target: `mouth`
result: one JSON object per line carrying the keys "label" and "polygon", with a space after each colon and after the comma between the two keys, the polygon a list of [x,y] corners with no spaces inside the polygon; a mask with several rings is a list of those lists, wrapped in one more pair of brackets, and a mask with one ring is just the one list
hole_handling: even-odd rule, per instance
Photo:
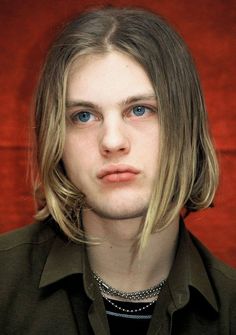
{"label": "mouth", "polygon": [[98,178],[104,182],[113,183],[124,182],[128,182],[134,180],[136,177],[140,172],[140,171],[132,166],[121,164],[115,165],[114,164],[106,166],[100,170],[97,176]]}

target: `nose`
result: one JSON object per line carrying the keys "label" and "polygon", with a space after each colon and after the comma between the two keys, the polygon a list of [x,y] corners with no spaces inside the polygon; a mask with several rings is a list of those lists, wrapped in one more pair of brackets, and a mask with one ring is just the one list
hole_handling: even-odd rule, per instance
{"label": "nose", "polygon": [[122,120],[115,119],[111,119],[103,123],[100,135],[100,150],[101,154],[105,157],[125,155],[125,154],[129,153],[130,149],[130,141],[127,128],[124,121]]}

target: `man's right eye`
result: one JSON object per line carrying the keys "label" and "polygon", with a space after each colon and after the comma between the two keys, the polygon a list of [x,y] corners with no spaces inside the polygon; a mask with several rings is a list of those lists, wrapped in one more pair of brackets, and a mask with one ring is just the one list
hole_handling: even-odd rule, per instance
{"label": "man's right eye", "polygon": [[86,111],[80,111],[82,112],[78,112],[72,115],[71,118],[72,122],[76,123],[80,122],[78,123],[86,123],[90,121],[94,120],[95,116],[91,113]]}

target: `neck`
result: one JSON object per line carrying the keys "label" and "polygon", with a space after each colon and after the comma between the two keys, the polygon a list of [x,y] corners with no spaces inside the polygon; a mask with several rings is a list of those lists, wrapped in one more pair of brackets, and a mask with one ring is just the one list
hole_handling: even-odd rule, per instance
{"label": "neck", "polygon": [[86,234],[99,238],[102,241],[96,245],[88,246],[87,249],[89,260],[92,270],[98,274],[106,282],[117,289],[128,292],[142,290],[155,285],[163,280],[167,278],[174,259],[178,234],[178,218],[162,231],[151,234],[146,247],[141,253],[137,253],[137,236],[139,235],[142,222],[142,218],[137,218],[126,220],[110,220],[98,217],[93,211],[85,210],[83,216],[84,227]]}

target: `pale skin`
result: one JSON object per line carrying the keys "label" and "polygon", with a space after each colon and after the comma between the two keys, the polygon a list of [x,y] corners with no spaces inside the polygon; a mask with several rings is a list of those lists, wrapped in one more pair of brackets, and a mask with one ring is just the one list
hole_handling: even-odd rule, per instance
{"label": "pale skin", "polygon": [[133,58],[116,51],[111,51],[102,55],[84,56],[78,59],[71,68],[68,79],[67,100],[67,126],[63,160],[67,174],[70,179],[86,197],[88,208],[83,210],[83,222],[86,233],[101,239],[101,243],[87,248],[91,268],[113,287],[125,291],[134,291],[148,288],[156,284],[168,276],[174,258],[178,233],[178,217],[165,229],[150,236],[148,243],[141,256],[134,252],[134,245],[141,228],[148,206],[157,169],[159,134],[157,103],[152,85],[147,75],[143,69]]}

